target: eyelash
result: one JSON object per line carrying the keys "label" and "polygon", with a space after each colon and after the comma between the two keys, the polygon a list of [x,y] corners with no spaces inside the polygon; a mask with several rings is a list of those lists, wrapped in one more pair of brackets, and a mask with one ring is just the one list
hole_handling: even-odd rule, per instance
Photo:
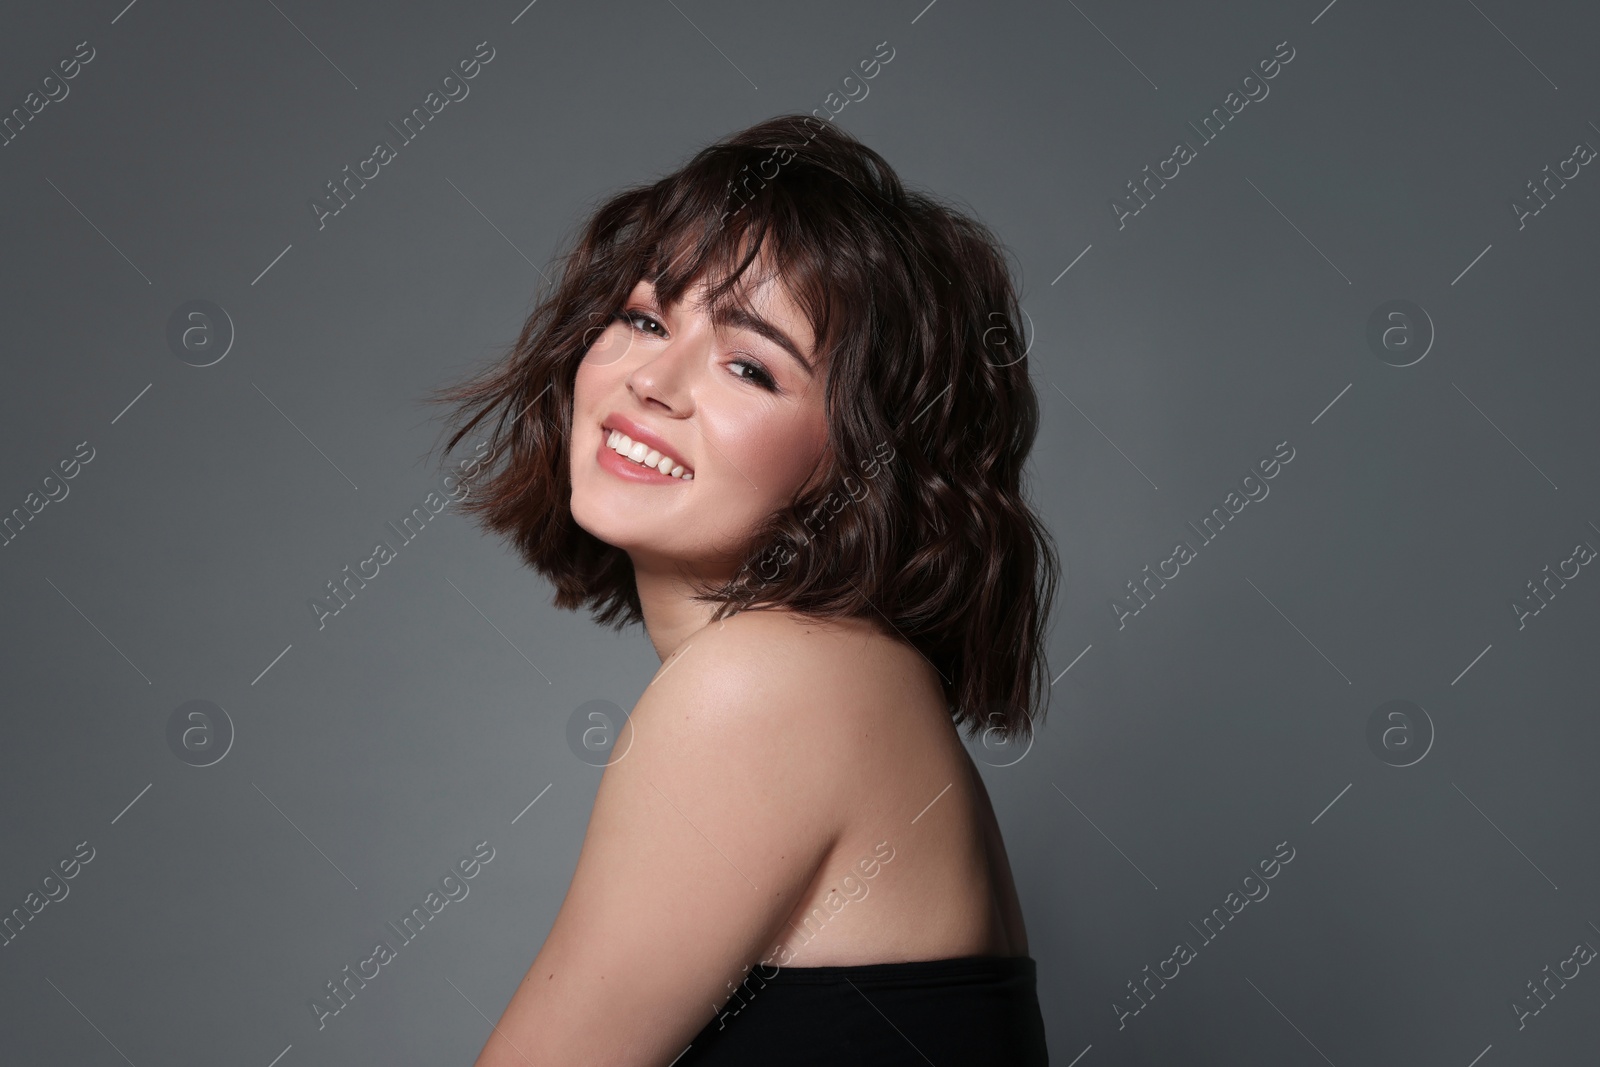
{"label": "eyelash", "polygon": [[[734,361],[735,365],[747,367],[755,371],[755,375],[748,377],[740,376],[742,380],[750,382],[769,392],[778,392],[776,382],[764,366],[754,360],[740,359]],[[617,318],[628,324],[631,329],[654,336],[661,336],[651,333],[647,330],[640,330],[636,323],[639,319],[659,327],[660,323],[644,312],[628,310],[617,313]]]}

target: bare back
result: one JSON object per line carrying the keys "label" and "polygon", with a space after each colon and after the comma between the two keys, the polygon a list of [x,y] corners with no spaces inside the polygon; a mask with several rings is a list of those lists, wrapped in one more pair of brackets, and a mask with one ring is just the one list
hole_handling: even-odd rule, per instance
{"label": "bare back", "polygon": [[569,890],[542,946],[479,1057],[479,1067],[508,1067],[533,1062],[670,1063],[706,1024],[705,1006],[720,1012],[742,975],[758,962],[799,967],[1027,955],[1027,943],[1005,852],[984,787],[950,720],[935,671],[915,649],[859,620],[822,624],[777,611],[752,611],[702,628],[682,641],[641,697],[629,721],[635,735],[626,757],[606,765]]}
{"label": "bare back", "polygon": [[795,966],[847,965],[974,956],[1027,956],[1025,928],[1002,837],[985,787],[950,718],[935,669],[917,650],[862,621],[843,623],[796,623],[793,639],[822,645],[806,651],[834,669],[822,691],[850,700],[860,733],[840,744],[868,747],[870,772],[855,776],[846,807],[851,817],[788,921],[784,943]]}

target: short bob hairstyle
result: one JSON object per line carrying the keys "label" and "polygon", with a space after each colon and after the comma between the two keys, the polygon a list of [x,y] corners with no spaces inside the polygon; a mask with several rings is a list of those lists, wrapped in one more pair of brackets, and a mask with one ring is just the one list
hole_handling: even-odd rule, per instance
{"label": "short bob hairstyle", "polygon": [[886,626],[921,652],[941,676],[953,723],[988,742],[1028,738],[1046,703],[1045,625],[1060,573],[1052,539],[1022,494],[1023,465],[1037,433],[1038,401],[1029,376],[1018,302],[999,242],[983,224],[925,194],[907,190],[883,157],[837,127],[797,113],[775,117],[703,149],[673,174],[610,196],[591,214],[506,356],[470,380],[434,393],[434,401],[454,405],[449,451],[480,425],[488,428],[490,452],[462,506],[488,530],[508,538],[524,561],[553,583],[556,608],[588,608],[596,622],[617,629],[643,619],[630,556],[577,526],[570,509],[569,443],[576,372],[593,338],[619,315],[635,284],[649,278],[663,307],[675,304],[703,276],[710,309],[746,299],[739,278],[762,251],[812,326],[818,360],[824,364],[828,449],[809,483],[753,535],[742,570],[729,582],[695,594],[717,604],[712,622],[754,605],[820,618],[864,617]]}

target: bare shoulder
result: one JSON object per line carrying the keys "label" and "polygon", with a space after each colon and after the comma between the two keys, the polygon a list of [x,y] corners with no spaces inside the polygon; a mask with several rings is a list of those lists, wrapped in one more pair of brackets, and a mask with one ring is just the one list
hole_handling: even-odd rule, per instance
{"label": "bare shoulder", "polygon": [[882,626],[864,618],[818,619],[784,609],[747,609],[730,618],[707,625],[684,644],[716,642],[710,647],[748,652],[758,650],[788,653],[783,661],[764,663],[761,668],[781,668],[786,664],[796,671],[811,672],[821,668],[833,673],[852,670],[880,670],[896,662],[907,663],[915,661],[928,668],[926,660],[905,641],[889,635]]}
{"label": "bare shoulder", "polygon": [[865,780],[883,781],[886,757],[892,750],[943,747],[950,721],[936,671],[915,648],[865,619],[818,620],[783,610],[746,611],[701,629],[670,655],[647,688],[635,713],[643,729],[669,717],[673,724],[664,728],[688,743],[717,746],[720,758],[756,768],[807,793],[825,791],[846,802]]}
{"label": "bare shoulder", "polygon": [[934,668],[909,643],[891,636],[880,627],[864,619],[819,620],[783,609],[746,610],[728,619],[709,624],[686,640],[663,664],[651,687],[674,671],[681,671],[692,686],[726,694],[739,690],[759,699],[733,700],[723,706],[742,715],[773,716],[799,721],[811,728],[857,724],[905,705],[905,700],[884,700],[889,692],[914,698],[936,696],[938,690]]}
{"label": "bare shoulder", "polygon": [[[663,664],[634,707],[627,747],[605,767],[569,891],[550,933],[478,1064],[506,1067],[519,1063],[669,1062],[705,1023],[707,1006],[719,1011],[743,973],[775,952],[793,912],[807,896],[842,839],[857,832],[851,781],[868,779],[850,757],[851,718],[836,706],[850,697],[861,642],[845,627],[809,627],[798,619],[748,613],[692,634]],[[630,1005],[620,1016],[607,1005]]]}

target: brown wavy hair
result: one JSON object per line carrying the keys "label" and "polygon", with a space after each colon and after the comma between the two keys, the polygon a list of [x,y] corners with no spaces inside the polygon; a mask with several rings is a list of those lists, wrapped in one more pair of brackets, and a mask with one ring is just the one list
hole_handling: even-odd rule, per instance
{"label": "brown wavy hair", "polygon": [[578,527],[570,511],[569,445],[575,374],[593,338],[617,317],[637,281],[651,279],[663,308],[705,277],[708,306],[743,298],[738,279],[763,250],[811,323],[826,374],[824,404],[829,446],[813,479],[755,533],[745,565],[735,578],[697,595],[717,604],[712,622],[755,604],[823,619],[861,616],[886,625],[925,656],[942,677],[952,719],[971,736],[1028,737],[1049,702],[1044,632],[1060,574],[1053,541],[1025,499],[1020,479],[1038,424],[1038,401],[1029,376],[1019,306],[1001,244],[983,224],[927,194],[908,190],[882,156],[837,127],[799,114],[777,116],[702,149],[676,172],[607,197],[585,221],[507,356],[466,382],[438,391],[431,399],[454,406],[447,452],[482,425],[491,450],[461,508],[513,544],[523,560],[554,584],[554,606],[589,609],[595,622],[618,629],[643,618],[629,555]]}

